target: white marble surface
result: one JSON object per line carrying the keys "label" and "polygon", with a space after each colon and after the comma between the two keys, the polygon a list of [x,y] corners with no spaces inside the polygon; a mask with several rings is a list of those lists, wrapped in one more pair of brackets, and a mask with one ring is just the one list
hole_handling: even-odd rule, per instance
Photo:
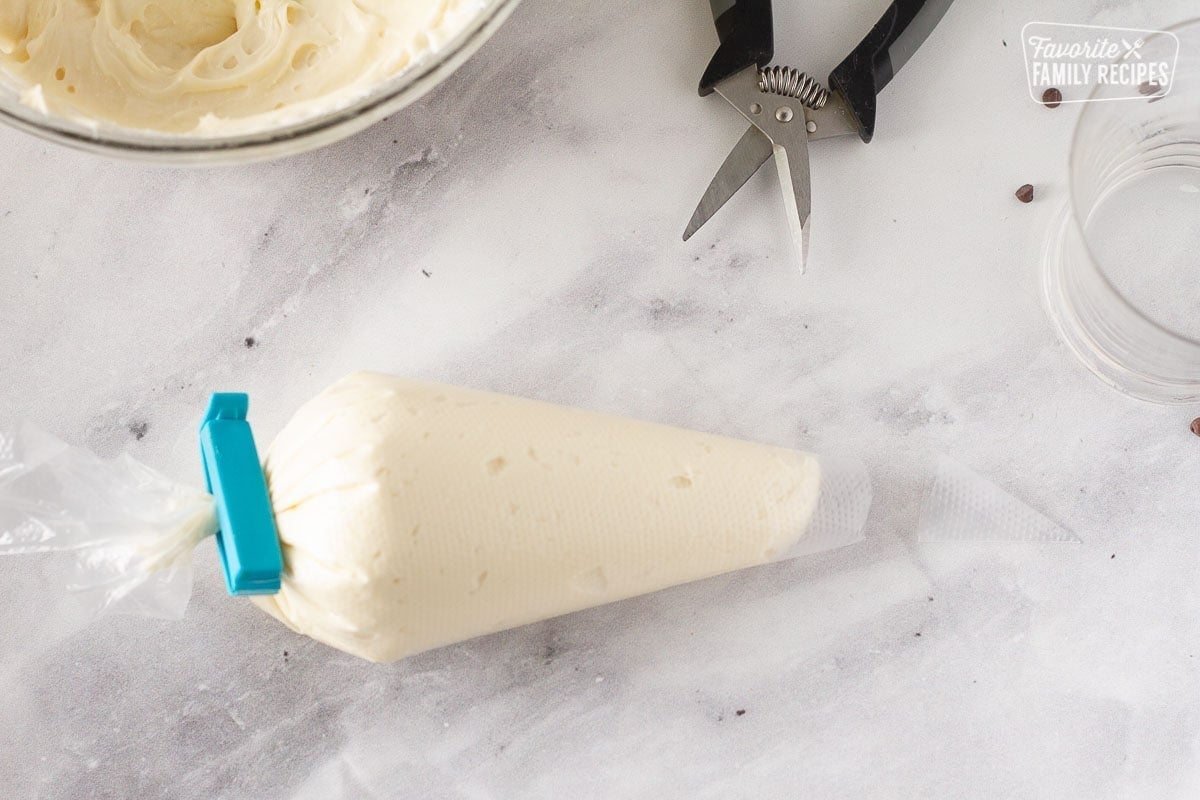
{"label": "white marble surface", "polygon": [[[312,154],[254,166],[191,172],[110,162],[0,130],[0,417],[28,419],[107,456],[126,450],[174,476],[200,480],[193,430],[210,390],[250,391],[257,434],[266,442],[301,401],[350,369],[371,368],[558,401],[774,443],[858,453],[870,464],[878,496],[863,544],[813,558],[727,576],[473,641],[385,666],[372,666],[290,633],[248,604],[225,597],[211,542],[197,552],[198,585],[186,619],[172,624],[117,616],[86,627],[68,600],[43,585],[49,564],[36,559],[0,560],[0,796],[11,798],[1009,797],[1186,799],[1200,795],[1200,601],[1197,597],[1200,443],[1186,428],[1199,409],[1145,406],[1106,389],[1082,370],[1052,335],[1040,309],[1034,265],[1049,216],[1062,197],[1072,109],[1043,110],[1027,98],[1018,33],[1028,19],[1159,27],[1187,15],[1188,2],[960,2],[883,97],[876,142],[827,141],[813,146],[813,252],[806,277],[792,267],[775,178],[765,170],[690,244],[678,240],[693,205],[742,126],[719,100],[697,98],[693,86],[715,42],[705,2],[527,0],[492,42],[426,101],[343,143]],[[1080,535],[1083,545],[917,544],[913,531],[937,453],[959,459]],[[824,74],[873,22],[886,0],[777,4],[777,57]],[[1011,194],[1023,182],[1038,184],[1038,201],[1024,207]]]}

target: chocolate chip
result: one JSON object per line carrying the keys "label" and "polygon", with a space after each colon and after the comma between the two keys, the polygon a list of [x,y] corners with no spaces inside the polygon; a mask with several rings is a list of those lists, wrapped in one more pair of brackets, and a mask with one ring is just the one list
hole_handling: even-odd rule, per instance
{"label": "chocolate chip", "polygon": [[147,435],[149,428],[149,423],[144,421],[137,421],[129,424],[128,429],[135,439],[139,441],[143,439]]}
{"label": "chocolate chip", "polygon": [[1191,432],[1196,435],[1200,437],[1200,416],[1191,422],[1190,427]]}
{"label": "chocolate chip", "polygon": [[247,349],[254,348],[257,344],[256,338],[249,336],[244,339],[244,345]]}
{"label": "chocolate chip", "polygon": [[1034,197],[1034,188],[1032,184],[1025,184],[1016,190],[1015,196],[1021,203],[1031,203]]}
{"label": "chocolate chip", "polygon": [[1158,93],[1162,90],[1162,86],[1156,82],[1144,81],[1139,85],[1138,90],[1141,95],[1150,95]]}
{"label": "chocolate chip", "polygon": [[735,711],[736,716],[741,716],[745,714],[746,713],[745,709],[739,709]]}
{"label": "chocolate chip", "polygon": [[1055,87],[1050,87],[1043,92],[1042,99],[1042,103],[1049,108],[1056,108],[1062,103],[1063,97],[1061,91]]}

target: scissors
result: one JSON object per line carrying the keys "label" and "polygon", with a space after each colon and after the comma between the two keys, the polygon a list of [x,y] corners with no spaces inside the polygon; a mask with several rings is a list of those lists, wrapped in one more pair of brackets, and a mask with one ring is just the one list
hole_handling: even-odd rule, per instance
{"label": "scissors", "polygon": [[717,92],[751,123],[709,184],[682,236],[685,242],[737,192],[769,157],[774,154],[792,237],[799,251],[801,273],[807,258],[811,192],[808,141],[857,134],[865,144],[874,136],[877,96],[925,40],[948,9],[953,0],[895,0],[862,41],[829,75],[828,88],[802,71],[782,66],[768,66],[775,51],[771,0],[709,0],[720,43],[701,78],[698,91],[702,97]]}

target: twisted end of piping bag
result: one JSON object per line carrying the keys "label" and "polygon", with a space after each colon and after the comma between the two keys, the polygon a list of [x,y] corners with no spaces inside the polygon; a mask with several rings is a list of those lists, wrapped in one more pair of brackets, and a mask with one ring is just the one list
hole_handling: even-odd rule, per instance
{"label": "twisted end of piping bag", "polygon": [[208,409],[199,431],[200,449],[208,491],[214,496],[219,524],[216,540],[227,588],[231,595],[266,595],[278,593],[281,584],[282,556],[266,483],[247,416],[248,396],[243,393],[215,393],[211,397]]}

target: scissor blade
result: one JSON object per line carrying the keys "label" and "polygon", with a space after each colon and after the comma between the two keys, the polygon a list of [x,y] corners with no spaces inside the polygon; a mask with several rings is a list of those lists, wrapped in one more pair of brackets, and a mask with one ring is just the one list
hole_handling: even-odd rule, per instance
{"label": "scissor blade", "polygon": [[794,141],[790,148],[775,144],[774,151],[785,208],[790,230],[800,256],[800,272],[804,273],[807,259],[809,220],[811,209],[811,183],[808,148],[806,140]]}
{"label": "scissor blade", "polygon": [[752,124],[730,153],[712,180],[694,212],[682,238],[687,240],[717,212],[749,179],[772,154],[774,148],[769,138]]}

